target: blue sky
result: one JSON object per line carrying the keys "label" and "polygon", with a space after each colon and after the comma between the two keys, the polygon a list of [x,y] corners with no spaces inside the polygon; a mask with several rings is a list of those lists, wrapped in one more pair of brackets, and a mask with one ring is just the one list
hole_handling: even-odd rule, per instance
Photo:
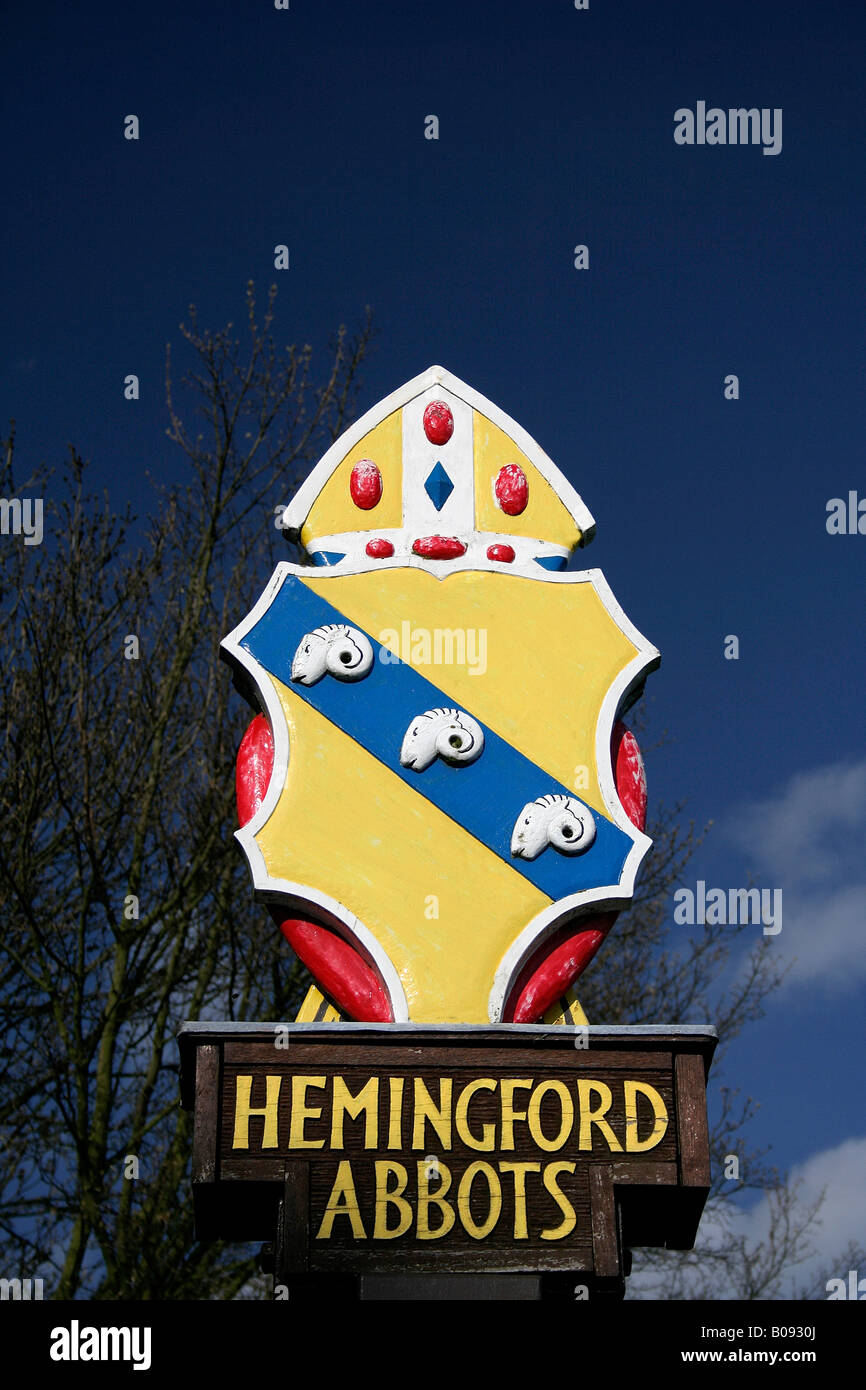
{"label": "blue sky", "polygon": [[[763,1103],[750,1134],[780,1162],[839,1172],[848,1234],[866,1231],[860,1176],[866,1151],[860,1076],[866,987],[866,736],[863,725],[865,536],[826,533],[827,500],[866,490],[863,454],[864,9],[849,3],[592,3],[580,13],[566,0],[418,5],[292,0],[290,11],[246,3],[4,5],[2,93],[5,155],[0,403],[17,421],[20,462],[60,462],[70,440],[87,456],[117,503],[149,504],[145,474],[174,479],[182,457],[164,437],[164,347],[192,300],[208,326],[240,318],[245,280],[279,281],[279,333],[323,347],[338,321],[356,325],[371,304],[378,337],[364,372],[363,409],[435,361],[462,377],[525,425],[576,486],[599,523],[585,563],[602,568],[628,615],[662,651],[662,669],[648,683],[653,728],[672,735],[649,762],[650,798],[687,801],[688,816],[715,823],[685,882],[745,886],[750,872],[784,894],[784,928],[770,944],[793,970],[767,1017],[732,1048],[727,1075]],[[678,146],[673,112],[698,103],[783,110],[782,152],[768,157],[759,146]],[[141,376],[141,401],[123,400],[125,373]],[[273,246],[290,245],[291,270],[274,272]],[[122,139],[126,114],[140,116],[140,141]],[[574,270],[575,244],[589,245],[590,269]],[[726,635],[740,637],[740,660],[723,659]],[[726,374],[738,374],[740,399],[724,400]],[[439,116],[439,141],[423,138],[427,114]]]}

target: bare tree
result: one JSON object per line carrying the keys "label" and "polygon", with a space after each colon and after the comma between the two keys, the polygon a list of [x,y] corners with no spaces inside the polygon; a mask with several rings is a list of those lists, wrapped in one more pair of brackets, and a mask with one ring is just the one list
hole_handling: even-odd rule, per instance
{"label": "bare tree", "polygon": [[[184,455],[188,480],[164,493],[155,516],[142,529],[87,492],[85,465],[74,452],[62,481],[32,479],[48,500],[48,539],[40,548],[7,543],[0,550],[4,659],[0,672],[0,716],[6,735],[0,766],[0,995],[4,1012],[4,1084],[0,1123],[0,1216],[8,1266],[43,1274],[58,1297],[137,1298],[230,1297],[249,1274],[247,1252],[205,1250],[193,1241],[188,1193],[189,1119],[179,1108],[175,1032],[184,1018],[286,1016],[298,991],[299,972],[274,950],[269,919],[252,901],[245,869],[233,843],[233,758],[248,714],[218,658],[220,640],[248,608],[272,565],[273,507],[287,501],[302,474],[348,423],[370,331],[369,319],[353,340],[340,328],[321,384],[313,386],[311,348],[277,350],[272,337],[273,290],[261,321],[249,286],[245,340],[199,329],[194,312],[182,333],[194,367],[178,389],[167,370],[168,434]],[[12,436],[5,452],[4,495],[15,496]],[[189,424],[188,405],[194,404],[201,428]]]}

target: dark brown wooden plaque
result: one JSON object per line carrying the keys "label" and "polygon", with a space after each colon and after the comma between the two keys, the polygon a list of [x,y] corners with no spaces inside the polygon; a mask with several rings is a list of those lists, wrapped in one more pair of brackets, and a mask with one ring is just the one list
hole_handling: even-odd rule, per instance
{"label": "dark brown wooden plaque", "polygon": [[692,1247],[710,1182],[705,1086],[716,1034],[706,1027],[599,1027],[270,1024],[209,1025],[186,1024],[180,1033],[182,1104],[194,1112],[193,1188],[197,1238],[277,1241],[279,1269],[286,1275],[580,1272],[595,1280],[618,1279],[632,1246]]}

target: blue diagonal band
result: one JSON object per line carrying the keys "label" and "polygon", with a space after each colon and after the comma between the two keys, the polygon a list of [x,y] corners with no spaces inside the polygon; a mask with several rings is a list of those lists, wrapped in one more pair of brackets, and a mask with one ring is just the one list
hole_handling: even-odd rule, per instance
{"label": "blue diagonal band", "polygon": [[327,674],[312,687],[291,682],[292,660],[302,637],[315,628],[334,623],[356,624],[290,573],[266,611],[240,643],[259,664],[389,768],[392,773],[440,809],[553,900],[593,888],[618,885],[633,840],[610,821],[587,806],[596,823],[596,840],[583,855],[565,857],[549,846],[535,861],[512,857],[510,847],[514,822],[525,804],[549,792],[575,795],[479,720],[485,737],[484,751],[474,763],[454,767],[438,759],[420,774],[400,764],[401,743],[411,721],[426,710],[455,704],[454,700],[408,665],[399,661],[368,632],[375,659],[371,672],[358,682],[342,682]]}

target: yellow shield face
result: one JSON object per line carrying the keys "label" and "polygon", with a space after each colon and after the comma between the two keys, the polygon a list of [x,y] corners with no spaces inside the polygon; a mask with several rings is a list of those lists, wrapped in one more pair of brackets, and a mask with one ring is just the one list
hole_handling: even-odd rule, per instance
{"label": "yellow shield face", "polygon": [[[394,1020],[441,1023],[498,1021],[517,972],[547,934],[591,909],[626,905],[649,842],[628,820],[614,788],[609,745],[616,715],[659,656],[624,617],[599,571],[538,576],[463,568],[441,577],[424,569],[395,563],[364,572],[340,574],[283,564],[255,609],[224,644],[253,680],[272,724],[276,762],[268,794],[255,818],[239,834],[259,893],[338,929],[374,963],[391,998]],[[330,653],[315,670],[307,664],[327,645]]]}

